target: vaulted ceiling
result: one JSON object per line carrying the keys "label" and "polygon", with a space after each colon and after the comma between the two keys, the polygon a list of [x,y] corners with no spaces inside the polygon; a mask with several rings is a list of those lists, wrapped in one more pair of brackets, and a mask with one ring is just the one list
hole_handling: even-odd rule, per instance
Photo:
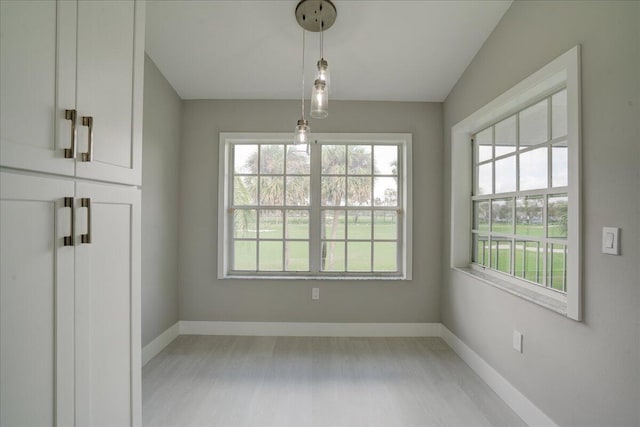
{"label": "vaulted ceiling", "polygon": [[[331,70],[331,99],[356,100],[443,101],[470,62],[510,5],[511,1],[361,1],[336,0],[337,18],[334,26],[324,33],[324,53]],[[302,29],[298,26],[294,14],[297,1],[282,0],[226,1],[147,0],[146,51],[183,99],[296,99],[301,97],[301,69]],[[305,61],[306,97],[310,95],[310,84],[319,54],[319,34],[307,32]]]}

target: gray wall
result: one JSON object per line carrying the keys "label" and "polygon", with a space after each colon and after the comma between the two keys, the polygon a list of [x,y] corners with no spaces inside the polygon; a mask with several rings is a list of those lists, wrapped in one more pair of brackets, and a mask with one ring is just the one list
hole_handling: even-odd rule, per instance
{"label": "gray wall", "polygon": [[[448,269],[449,240],[444,238],[442,322],[560,425],[627,426],[640,425],[640,343],[639,334],[640,291],[639,168],[640,162],[639,107],[640,2],[515,1],[447,98],[444,108],[445,140],[444,165],[450,165],[450,130],[452,126],[576,44],[582,44],[582,122],[584,250],[584,322],[578,323]],[[622,228],[622,257],[601,254],[601,226],[618,226]],[[444,226],[449,229],[450,170],[447,166],[444,182],[445,193]],[[519,354],[510,349],[513,328],[524,332],[524,354]]]}
{"label": "gray wall", "polygon": [[145,56],[144,93],[143,153],[142,230],[142,346],[146,345],[157,336],[178,321],[178,229],[180,134],[182,110],[182,102],[174,90],[166,80],[149,57]]}
{"label": "gray wall", "polygon": [[[414,230],[420,230],[423,237],[414,239],[414,279],[410,281],[250,280],[231,279],[217,280],[217,228],[218,132],[264,131],[269,132],[292,132],[299,115],[299,103],[295,101],[204,101],[185,101],[182,139],[180,235],[179,263],[180,267],[180,320],[327,322],[437,322],[440,318],[439,305],[442,215],[442,104],[379,102],[330,102],[330,118],[311,121],[312,130],[318,132],[409,132],[413,134],[414,206]],[[320,287],[320,301],[311,301],[311,287]]]}

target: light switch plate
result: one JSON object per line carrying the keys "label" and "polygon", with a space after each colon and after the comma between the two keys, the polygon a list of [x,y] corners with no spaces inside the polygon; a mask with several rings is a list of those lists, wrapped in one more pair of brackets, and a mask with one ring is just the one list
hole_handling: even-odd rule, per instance
{"label": "light switch plate", "polygon": [[619,239],[620,235],[620,228],[614,227],[603,227],[602,234],[602,252],[606,254],[620,255],[620,243]]}
{"label": "light switch plate", "polygon": [[522,353],[523,352],[522,347],[523,341],[523,337],[522,333],[514,329],[513,332],[513,346],[514,350],[520,353]]}
{"label": "light switch plate", "polygon": [[319,288],[312,288],[312,300],[319,300]]}

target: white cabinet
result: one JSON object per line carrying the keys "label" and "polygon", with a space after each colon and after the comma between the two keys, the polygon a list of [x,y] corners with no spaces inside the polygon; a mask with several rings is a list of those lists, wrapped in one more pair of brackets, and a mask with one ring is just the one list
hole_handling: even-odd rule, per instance
{"label": "white cabinet", "polygon": [[75,257],[76,301],[76,426],[117,426],[140,425],[141,392],[140,307],[141,258],[140,191],[112,186],[79,182],[76,187],[76,197],[84,207],[78,218],[79,232],[91,243],[82,243],[76,246]]}
{"label": "white cabinet", "polygon": [[75,109],[76,15],[76,2],[42,0],[44,1],[0,1],[0,106],[0,165],[72,176],[75,172],[75,159],[65,157],[65,148],[70,148],[72,136],[70,121],[65,120],[65,109]]}
{"label": "white cabinet", "polygon": [[[78,148],[79,156],[76,166],[76,176],[85,178],[141,185],[143,68],[144,64],[144,3],[140,1],[95,1],[79,0],[77,9],[78,19],[77,101],[78,123]],[[93,135],[90,147],[91,128]],[[82,161],[90,156],[91,161]]]}
{"label": "white cabinet", "polygon": [[139,426],[141,422],[140,285],[140,190],[113,185],[76,182],[70,179],[37,177],[3,172],[0,176],[1,250],[0,313],[1,321],[0,374],[0,426],[80,425],[85,426]]}
{"label": "white cabinet", "polygon": [[141,185],[142,103],[144,52],[144,1],[57,0],[0,1],[0,401],[0,426],[139,426],[141,422],[140,287],[140,190],[128,185]]}
{"label": "white cabinet", "polygon": [[134,185],[141,185],[142,105],[144,53],[144,1],[43,0],[45,1],[0,2],[2,26],[0,57],[1,92],[0,165],[10,167]]}
{"label": "white cabinet", "polygon": [[63,426],[74,425],[74,246],[64,246],[64,236],[71,236],[71,208],[64,206],[65,197],[74,196],[74,182],[1,173],[0,178],[0,413],[0,426]]}

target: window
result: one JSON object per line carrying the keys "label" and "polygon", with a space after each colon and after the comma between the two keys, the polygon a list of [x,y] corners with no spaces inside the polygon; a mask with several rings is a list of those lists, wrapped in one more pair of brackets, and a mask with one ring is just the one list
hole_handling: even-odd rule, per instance
{"label": "window", "polygon": [[484,129],[473,136],[474,168],[473,220],[472,233],[473,251],[472,262],[477,266],[488,268],[561,293],[566,293],[567,267],[568,207],[569,196],[568,191],[567,90],[563,88],[512,115]]}
{"label": "window", "polygon": [[411,136],[404,134],[314,134],[314,142],[309,148],[293,145],[289,134],[242,134],[222,133],[220,137],[221,148],[219,269],[221,277],[367,277],[410,278],[409,247],[410,204],[408,163]]}
{"label": "window", "polygon": [[462,121],[452,127],[451,267],[457,271],[546,307],[575,320],[582,320],[580,206],[580,114],[579,47],[575,47],[550,63]]}

